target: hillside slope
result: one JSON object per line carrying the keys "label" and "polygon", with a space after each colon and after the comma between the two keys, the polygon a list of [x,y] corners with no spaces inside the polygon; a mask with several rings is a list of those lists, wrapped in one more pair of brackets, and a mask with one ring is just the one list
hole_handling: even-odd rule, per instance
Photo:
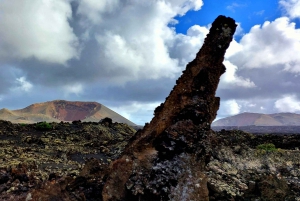
{"label": "hillside slope", "polygon": [[249,113],[245,112],[247,113],[242,113],[237,115],[221,119],[218,120],[212,123],[212,126],[248,126],[252,125],[257,126],[300,126],[300,116],[299,114],[291,113],[285,113],[267,114],[253,113]]}
{"label": "hillside slope", "polygon": [[33,123],[41,121],[53,122],[66,121],[72,121],[76,120],[97,122],[106,117],[110,118],[115,122],[125,123],[129,125],[135,125],[135,124],[112,110],[101,104],[96,102],[64,101],[66,100],[55,100],[53,101],[33,104],[22,109],[14,110],[9,110],[5,108],[0,110],[0,119],[10,121],[14,123]]}

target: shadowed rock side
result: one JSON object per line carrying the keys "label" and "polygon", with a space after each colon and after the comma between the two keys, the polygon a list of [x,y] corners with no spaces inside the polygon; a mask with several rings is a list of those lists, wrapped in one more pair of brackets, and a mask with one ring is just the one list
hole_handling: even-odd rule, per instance
{"label": "shadowed rock side", "polygon": [[220,77],[225,71],[225,67],[222,63],[224,59],[224,55],[231,41],[236,28],[235,20],[220,15],[213,23],[201,49],[197,54],[195,59],[189,63],[165,102],[155,109],[154,114],[155,116],[149,124],[145,125],[144,129],[138,132],[125,149],[124,155],[110,164],[110,173],[103,188],[102,196],[104,201],[121,200],[176,200],[180,201],[185,200],[208,200],[207,178],[202,171],[210,156],[210,146],[209,139],[212,134],[210,126],[216,115],[216,113],[219,108],[219,98],[215,96]]}

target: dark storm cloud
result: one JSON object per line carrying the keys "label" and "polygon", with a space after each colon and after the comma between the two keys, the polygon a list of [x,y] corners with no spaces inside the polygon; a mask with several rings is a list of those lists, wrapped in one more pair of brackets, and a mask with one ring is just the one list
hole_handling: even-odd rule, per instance
{"label": "dark storm cloud", "polygon": [[175,80],[171,79],[159,79],[157,80],[144,80],[136,82],[129,82],[122,86],[110,86],[108,87],[104,85],[99,84],[95,84],[87,87],[84,93],[84,96],[87,96],[95,100],[99,100],[104,99],[112,104],[115,104],[116,107],[122,105],[122,102],[130,102],[134,101],[148,103],[162,101],[167,97],[175,84]]}

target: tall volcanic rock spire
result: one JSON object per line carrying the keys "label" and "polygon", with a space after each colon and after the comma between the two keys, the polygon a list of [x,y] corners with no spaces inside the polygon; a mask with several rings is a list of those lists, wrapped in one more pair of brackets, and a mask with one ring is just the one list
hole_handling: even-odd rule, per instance
{"label": "tall volcanic rock spire", "polygon": [[104,201],[113,200],[143,200],[147,201],[158,200],[208,200],[207,177],[203,173],[203,169],[210,157],[210,149],[212,144],[210,125],[216,116],[220,101],[220,97],[215,97],[215,93],[219,82],[220,77],[225,71],[225,67],[223,63],[225,53],[231,41],[236,28],[235,20],[224,16],[219,16],[213,23],[209,33],[206,38],[202,47],[193,61],[188,64],[165,102],[155,109],[154,113],[154,117],[150,123],[145,125],[144,129],[138,132],[132,140],[128,144],[122,157],[111,163],[110,168],[102,193]]}

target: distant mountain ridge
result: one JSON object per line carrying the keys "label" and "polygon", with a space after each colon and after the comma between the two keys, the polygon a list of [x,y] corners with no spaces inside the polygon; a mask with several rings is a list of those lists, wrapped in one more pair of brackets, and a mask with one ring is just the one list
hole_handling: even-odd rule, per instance
{"label": "distant mountain ridge", "polygon": [[53,122],[68,121],[72,121],[76,120],[97,122],[106,117],[112,118],[113,122],[125,123],[134,126],[135,124],[112,110],[101,104],[96,102],[67,101],[65,100],[56,100],[40,103],[36,103],[28,106],[22,109],[14,110],[9,110],[5,108],[0,110],[0,119],[10,121],[14,123],[33,123],[41,121]]}
{"label": "distant mountain ridge", "polygon": [[237,115],[220,119],[212,123],[212,126],[252,126],[250,125],[259,126],[300,126],[300,114],[292,113],[278,113],[272,114],[250,113],[246,112]]}

